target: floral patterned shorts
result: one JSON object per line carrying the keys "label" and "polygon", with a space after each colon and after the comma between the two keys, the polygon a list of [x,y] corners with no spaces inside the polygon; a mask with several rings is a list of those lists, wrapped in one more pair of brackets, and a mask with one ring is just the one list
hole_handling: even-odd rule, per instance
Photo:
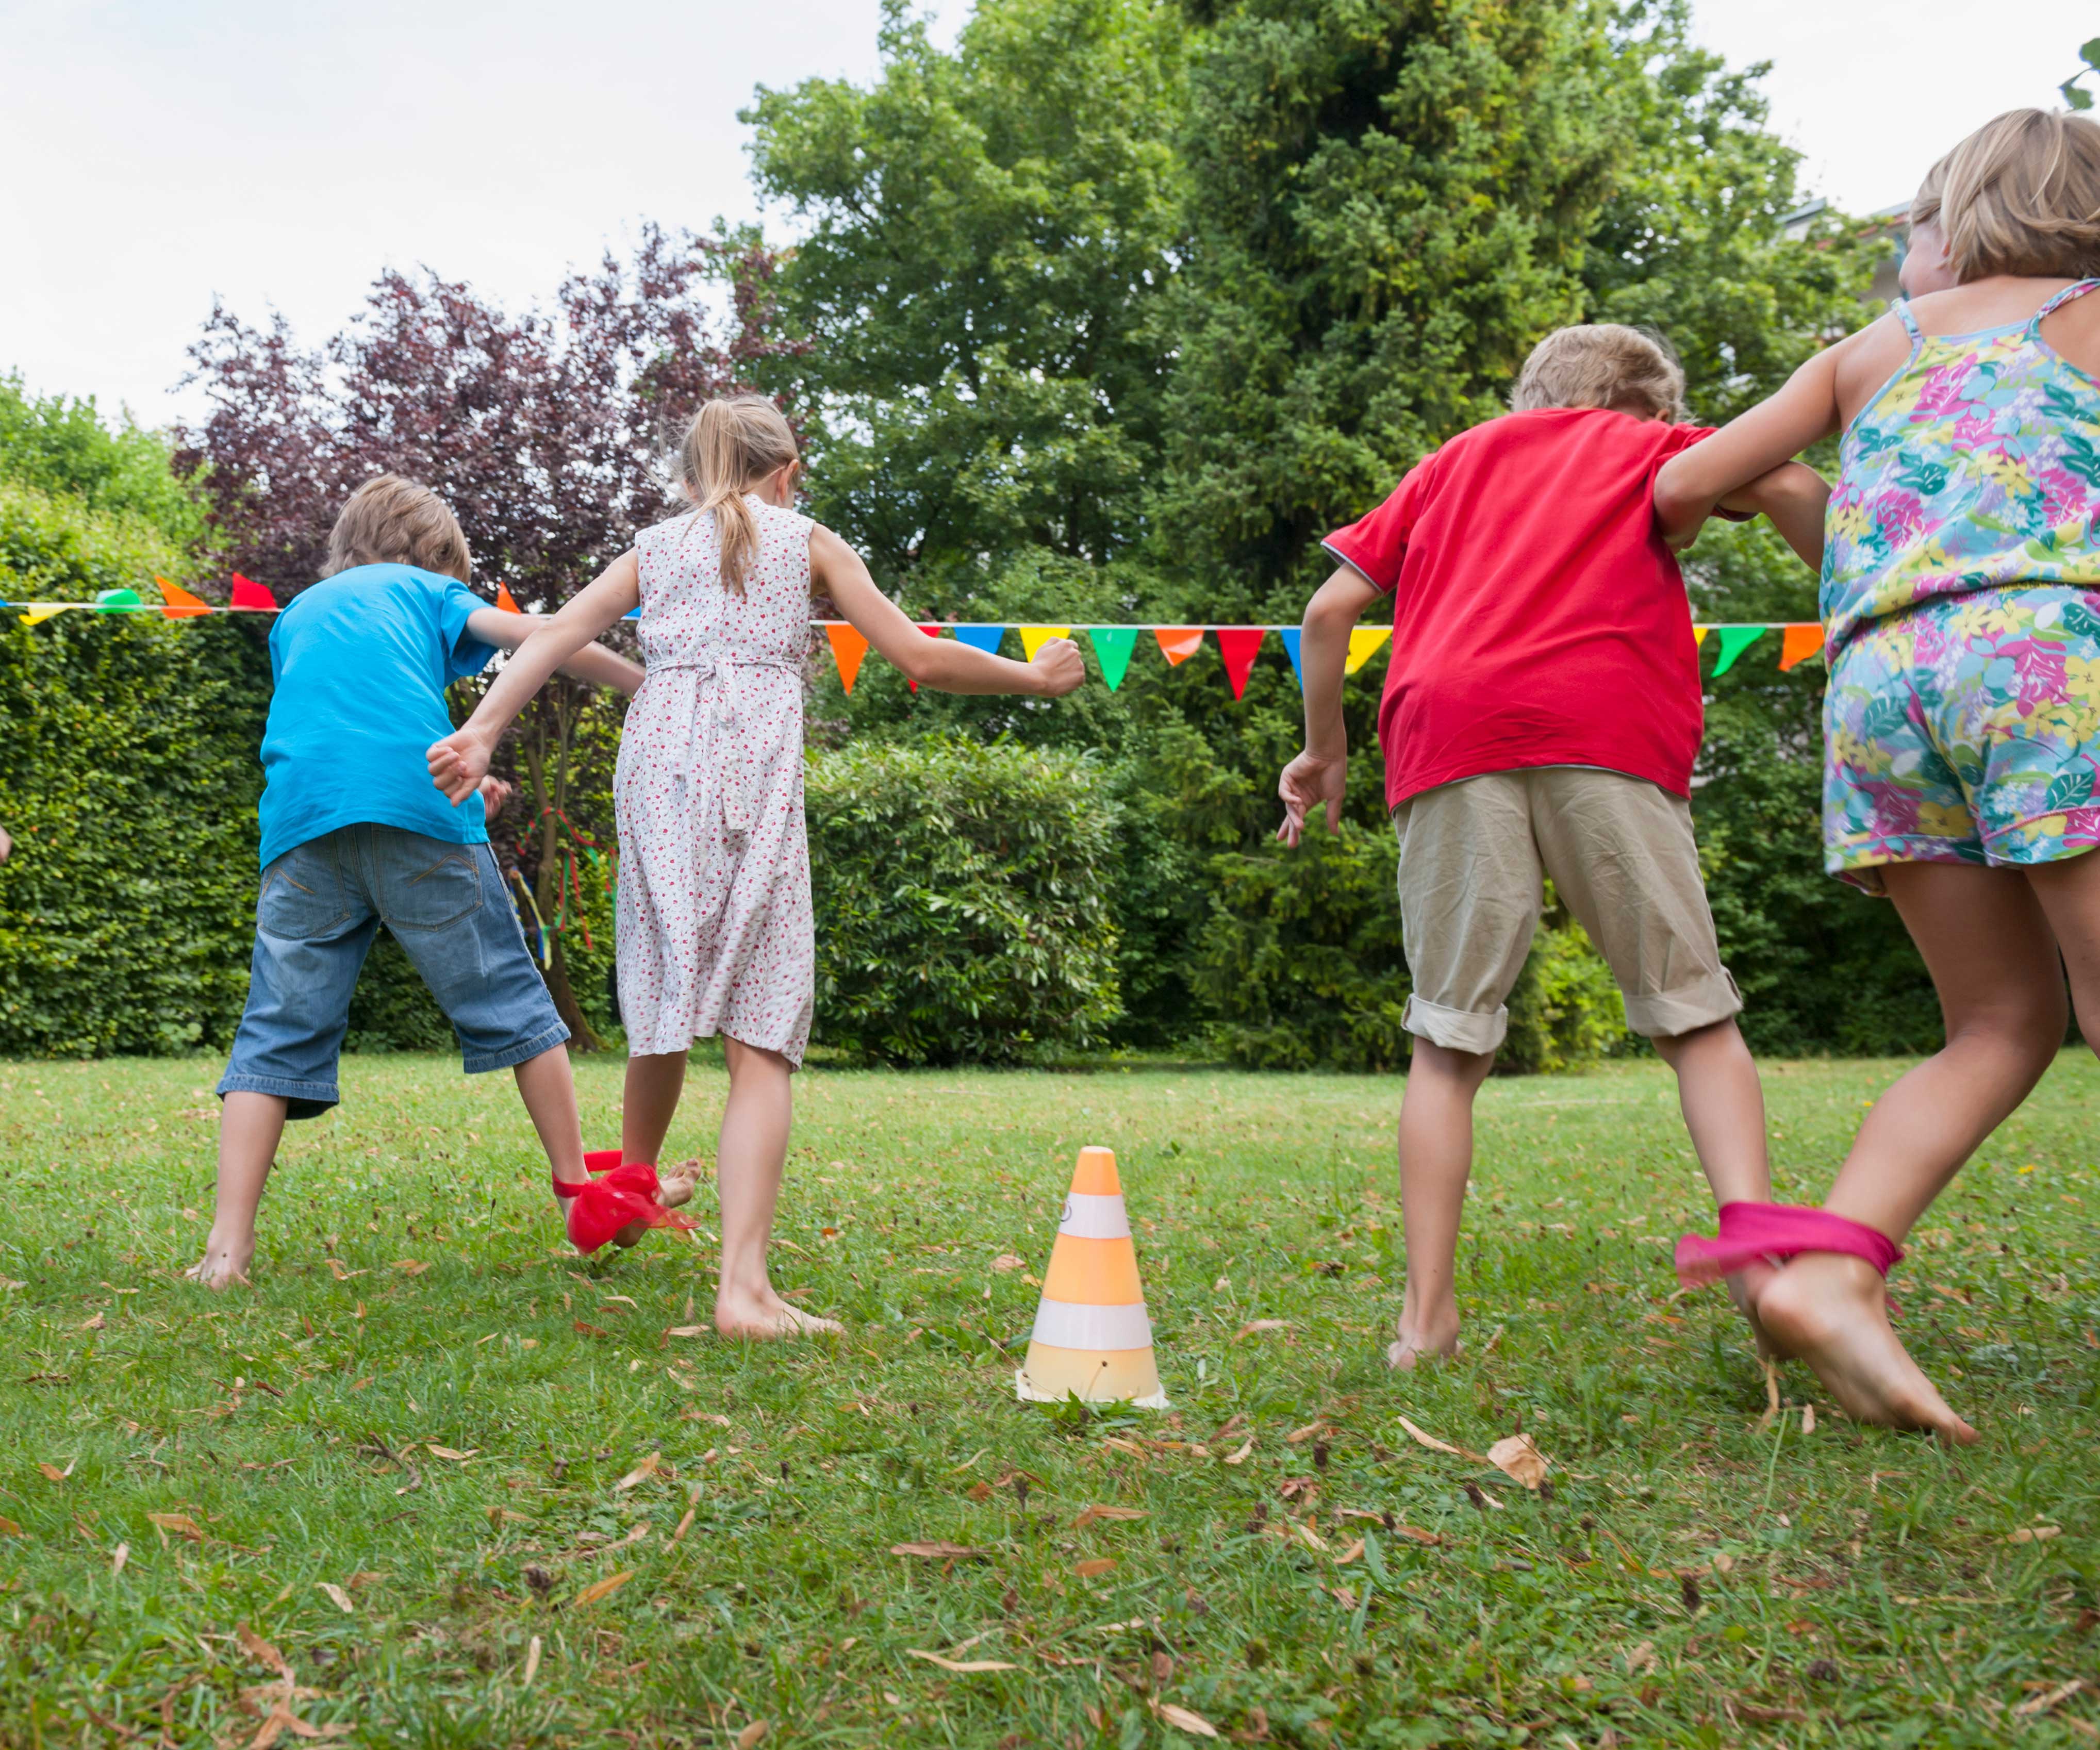
{"label": "floral patterned shorts", "polygon": [[1824,842],[1827,871],[1874,893],[1882,890],[1876,866],[1908,862],[1955,862],[1993,866],[2033,865],[2067,859],[2100,844],[2100,593],[2064,586],[1996,589],[1937,599],[1862,629],[1834,657],[1825,702]]}

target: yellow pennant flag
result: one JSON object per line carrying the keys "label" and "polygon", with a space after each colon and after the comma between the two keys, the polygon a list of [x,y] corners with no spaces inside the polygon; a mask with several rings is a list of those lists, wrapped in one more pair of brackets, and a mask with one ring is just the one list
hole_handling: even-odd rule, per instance
{"label": "yellow pennant flag", "polygon": [[28,604],[26,611],[19,617],[23,623],[33,625],[39,624],[60,614],[78,608],[82,605],[76,603]]}
{"label": "yellow pennant flag", "polygon": [[1070,627],[1021,626],[1019,629],[1022,639],[1026,660],[1032,662],[1043,645],[1052,638],[1070,637]]}
{"label": "yellow pennant flag", "polygon": [[1693,631],[1696,647],[1702,645],[1711,628],[1705,625],[1694,625]]}
{"label": "yellow pennant flag", "polygon": [[1354,674],[1361,669],[1392,635],[1392,628],[1356,628],[1351,633],[1345,667],[1347,674]]}

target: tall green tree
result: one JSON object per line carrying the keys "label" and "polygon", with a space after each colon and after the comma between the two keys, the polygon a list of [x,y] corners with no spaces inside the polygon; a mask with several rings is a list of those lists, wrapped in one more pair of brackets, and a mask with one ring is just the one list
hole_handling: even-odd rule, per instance
{"label": "tall green tree", "polygon": [[810,227],[778,281],[785,319],[814,343],[792,372],[817,456],[810,486],[817,514],[865,551],[878,575],[923,608],[957,599],[1004,565],[1035,555],[1093,566],[1127,554],[1142,537],[1172,342],[1158,315],[1183,236],[1182,165],[1176,151],[1185,25],[1176,8],[1142,0],[986,0],[964,24],[953,53],[938,48],[899,0],[885,0],[881,76],[870,89],[822,79],[760,94],[748,111],[757,187]]}

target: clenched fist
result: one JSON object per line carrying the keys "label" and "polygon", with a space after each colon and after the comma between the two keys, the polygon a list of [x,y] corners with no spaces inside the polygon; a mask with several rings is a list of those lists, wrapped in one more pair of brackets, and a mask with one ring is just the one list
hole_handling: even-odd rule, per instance
{"label": "clenched fist", "polygon": [[1085,678],[1083,662],[1076,646],[1070,638],[1059,637],[1047,641],[1039,650],[1029,666],[1031,672],[1037,678],[1037,690],[1043,696],[1053,698],[1064,696],[1079,688]]}

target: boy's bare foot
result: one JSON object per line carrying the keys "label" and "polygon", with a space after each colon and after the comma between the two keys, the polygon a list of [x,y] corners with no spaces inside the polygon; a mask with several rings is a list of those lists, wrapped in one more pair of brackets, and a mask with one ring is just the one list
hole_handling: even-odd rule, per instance
{"label": "boy's bare foot", "polygon": [[1387,1364],[1391,1369],[1412,1371],[1421,1360],[1450,1357],[1461,1352],[1456,1309],[1446,1318],[1430,1320],[1418,1325],[1403,1315],[1397,1325],[1397,1340],[1388,1345],[1386,1352]]}
{"label": "boy's bare foot", "polygon": [[841,1333],[845,1327],[838,1322],[805,1312],[769,1289],[757,1294],[718,1295],[714,1314],[717,1331],[723,1336],[760,1338]]}
{"label": "boy's bare foot", "polygon": [[1777,1352],[1758,1311],[1758,1298],[1777,1272],[1771,1264],[1759,1262],[1723,1278],[1731,1300],[1750,1328],[1758,1355],[1762,1360],[1771,1360]]}
{"label": "boy's bare foot", "polygon": [[186,1277],[221,1293],[237,1283],[251,1286],[247,1272],[256,1246],[253,1233],[235,1240],[223,1240],[215,1229],[208,1237],[204,1256],[185,1272]]}
{"label": "boy's bare foot", "polygon": [[[690,1200],[697,1187],[700,1163],[691,1160],[659,1176],[660,1201],[665,1208],[678,1208]],[[632,1248],[651,1231],[651,1223],[638,1220],[625,1226],[614,1236],[613,1244],[623,1248]]]}
{"label": "boy's bare foot", "polygon": [[1758,1316],[1779,1354],[1805,1359],[1842,1407],[1858,1420],[1891,1427],[1930,1431],[1954,1444],[1968,1444],[1979,1439],[1977,1430],[1955,1413],[1904,1347],[1888,1320],[1884,1281],[1864,1259],[1835,1253],[1811,1252],[1797,1257],[1765,1284],[1757,1302]]}

